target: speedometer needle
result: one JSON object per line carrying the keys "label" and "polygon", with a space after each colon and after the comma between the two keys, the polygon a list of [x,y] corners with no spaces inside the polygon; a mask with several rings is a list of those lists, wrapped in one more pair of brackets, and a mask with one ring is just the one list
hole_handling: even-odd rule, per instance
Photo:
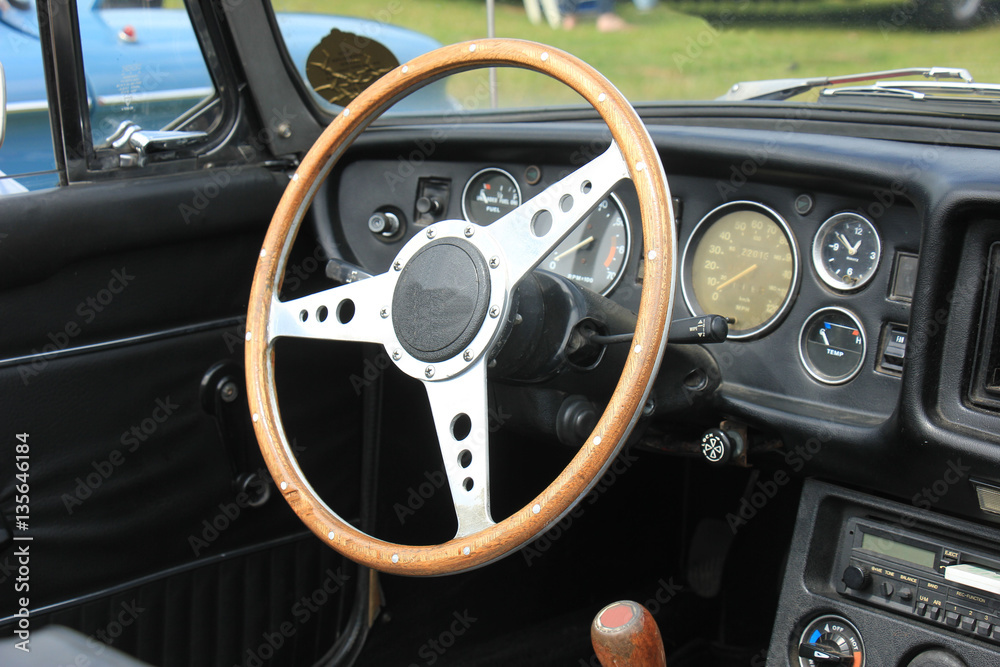
{"label": "speedometer needle", "polygon": [[727,280],[716,288],[716,291],[719,291],[731,284],[744,277],[750,273],[758,268],[758,264],[754,264],[749,267],[738,274]]}
{"label": "speedometer needle", "polygon": [[594,240],[593,234],[587,238],[561,253],[554,258],[555,261],[559,261],[564,257],[587,245]]}

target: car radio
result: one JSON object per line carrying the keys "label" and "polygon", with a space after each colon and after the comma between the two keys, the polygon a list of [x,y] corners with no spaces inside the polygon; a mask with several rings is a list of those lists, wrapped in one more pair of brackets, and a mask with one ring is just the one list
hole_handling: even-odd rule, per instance
{"label": "car radio", "polygon": [[842,579],[834,583],[838,593],[964,634],[1000,644],[1000,556],[981,548],[963,545],[951,540],[919,533],[895,525],[854,517],[847,522],[848,536],[841,547],[835,572],[842,572]]}

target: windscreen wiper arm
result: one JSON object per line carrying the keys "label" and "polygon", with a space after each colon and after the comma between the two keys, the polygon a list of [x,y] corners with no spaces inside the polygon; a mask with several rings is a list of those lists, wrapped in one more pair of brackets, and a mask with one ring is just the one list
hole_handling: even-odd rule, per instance
{"label": "windscreen wiper arm", "polygon": [[878,82],[868,86],[855,86],[825,89],[821,93],[823,97],[857,96],[896,97],[918,100],[941,101],[981,101],[995,104],[1000,98],[1000,84],[959,82],[908,81],[895,83]]}
{"label": "windscreen wiper arm", "polygon": [[973,83],[973,78],[967,70],[958,68],[931,67],[933,68],[911,68],[881,71],[839,76],[811,78],[762,80],[736,83],[723,95],[716,99],[720,101],[773,100],[781,101],[819,87],[920,75],[930,79],[958,79],[967,83]]}

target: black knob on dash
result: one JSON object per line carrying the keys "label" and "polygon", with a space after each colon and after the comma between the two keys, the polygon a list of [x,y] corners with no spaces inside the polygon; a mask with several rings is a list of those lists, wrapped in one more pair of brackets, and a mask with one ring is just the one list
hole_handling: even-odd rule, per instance
{"label": "black knob on dash", "polygon": [[442,210],[441,202],[434,198],[426,196],[420,196],[416,202],[416,209],[420,214],[436,213]]}
{"label": "black knob on dash", "polygon": [[865,590],[871,583],[871,575],[866,567],[855,565],[851,565],[845,569],[842,579],[844,583],[847,587],[858,591]]}
{"label": "black knob on dash", "polygon": [[921,653],[914,657],[907,665],[907,667],[966,667],[966,663],[952,653],[939,649],[932,649]]}
{"label": "black knob on dash", "polygon": [[701,451],[706,460],[713,465],[723,465],[742,454],[744,447],[744,440],[737,431],[717,429],[711,429],[705,432],[701,440]]}

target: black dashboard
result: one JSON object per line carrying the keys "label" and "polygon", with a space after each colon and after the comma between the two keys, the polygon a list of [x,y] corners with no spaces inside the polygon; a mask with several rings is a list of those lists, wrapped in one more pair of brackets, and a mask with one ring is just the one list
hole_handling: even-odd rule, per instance
{"label": "black dashboard", "polygon": [[[781,403],[784,410],[805,415],[822,411],[828,419],[869,429],[888,419],[897,405],[921,239],[921,216],[897,184],[882,191],[858,183],[803,183],[810,177],[758,178],[778,158],[776,145],[766,152],[767,139],[760,151],[751,151],[748,158],[700,165],[701,175],[682,168],[667,168],[676,217],[678,279],[673,318],[717,313],[730,318],[730,342],[710,348],[727,386],[737,395],[748,391]],[[489,223],[470,214],[470,202],[497,188],[501,177],[515,199],[496,216],[525,201],[604,148],[599,138],[539,152],[507,142],[481,142],[466,154],[447,160],[443,144],[434,156],[420,150],[388,156],[373,154],[348,164],[330,186],[343,247],[350,257],[372,273],[387,270],[399,247],[428,224],[447,218]],[[622,211],[611,216],[627,233],[608,233],[607,216],[593,215],[580,227],[598,229],[585,238],[581,232],[572,235],[538,268],[555,271],[636,311],[643,279],[641,227],[635,191],[626,181],[618,186],[609,208]],[[722,250],[707,239],[706,228],[729,237],[733,230],[716,231],[728,212],[737,228],[768,223],[767,234],[782,230],[784,261],[769,271],[758,250],[764,231],[756,238],[731,239],[723,256],[705,253]],[[843,247],[840,270],[854,272],[862,239],[860,223],[866,224],[865,255],[864,283],[830,286],[828,262],[814,256],[814,248]],[[766,302],[749,327],[736,322],[742,303]],[[364,223],[385,213],[396,218],[391,230],[373,231]],[[846,218],[857,244],[841,243],[844,231],[819,232]],[[717,308],[718,295],[736,295]],[[671,162],[669,144],[664,149],[664,162]],[[712,293],[699,293],[707,280]],[[833,335],[840,330],[845,340],[832,340]],[[833,360],[834,366],[823,367],[824,358]]]}
{"label": "black dashboard", "polygon": [[[906,601],[890,594],[890,614],[847,599],[830,540],[848,517],[869,517],[895,502],[908,524],[940,536],[941,526],[951,526],[948,540],[983,539],[973,522],[1000,524],[1000,508],[982,502],[984,490],[1000,485],[1000,390],[994,346],[998,307],[997,255],[991,247],[1000,240],[1000,158],[993,151],[936,144],[933,140],[900,141],[787,131],[650,124],[650,132],[660,151],[674,201],[677,232],[674,320],[711,312],[717,298],[734,334],[726,343],[702,346],[718,379],[700,409],[655,412],[652,426],[696,452],[698,435],[705,427],[738,424],[752,443],[744,465],[761,466],[763,485],[798,475],[826,480],[840,486],[806,485],[767,664],[794,664],[785,650],[814,631],[805,624],[822,611],[838,611],[858,622],[854,629],[867,634],[906,631],[907,636],[870,653],[876,664],[906,664],[922,645],[946,646],[979,664],[978,644],[993,625],[946,626],[944,618],[913,623],[917,602],[908,588]],[[607,147],[606,131],[597,124],[551,122],[373,131],[362,137],[318,198],[316,225],[332,252],[373,272],[386,271],[398,247],[427,223],[446,218],[468,219],[471,199],[502,216],[504,203],[527,199]],[[641,228],[635,192],[626,181],[616,188],[613,205],[621,209],[593,235],[576,234],[546,267],[585,285],[606,272],[607,284],[596,283],[617,304],[636,311],[643,281]],[[365,222],[386,211],[398,218],[390,234]],[[928,490],[957,469],[963,473],[942,494]],[[580,265],[601,263],[579,271],[559,263],[567,257]],[[1000,555],[1000,542],[986,545]],[[726,302],[726,289],[739,292]]]}

